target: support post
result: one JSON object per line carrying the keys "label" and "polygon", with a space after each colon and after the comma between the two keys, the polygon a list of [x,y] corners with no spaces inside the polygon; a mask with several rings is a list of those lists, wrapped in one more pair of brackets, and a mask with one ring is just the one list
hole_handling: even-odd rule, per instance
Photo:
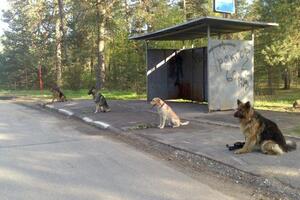
{"label": "support post", "polygon": [[[254,51],[256,50],[255,49],[255,44],[254,46],[255,38],[254,29],[252,29],[251,34],[252,39],[251,37],[251,39],[253,47],[253,51]],[[255,78],[252,78],[253,93],[253,97],[252,101],[254,105],[255,86],[254,79]],[[252,61],[252,71],[251,69],[253,77],[254,77],[254,52],[253,52],[252,60],[251,63]]]}
{"label": "support post", "polygon": [[148,69],[148,42],[149,41],[145,40],[145,52],[146,50],[145,55],[146,70],[146,88],[147,100],[150,101],[149,99],[148,90],[148,77],[147,73]]}
{"label": "support post", "polygon": [[207,37],[208,41],[207,48],[207,63],[206,61],[207,65],[207,96],[208,108],[208,112],[211,112],[210,107],[210,94],[209,81],[210,83],[209,76],[209,55],[210,39],[210,27],[208,24],[207,29]]}

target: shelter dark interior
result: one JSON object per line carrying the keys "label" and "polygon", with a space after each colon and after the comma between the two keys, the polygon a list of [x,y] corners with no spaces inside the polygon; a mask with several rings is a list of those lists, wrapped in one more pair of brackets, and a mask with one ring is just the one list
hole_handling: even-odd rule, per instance
{"label": "shelter dark interior", "polygon": [[207,65],[206,61],[207,57],[207,48],[202,48],[187,49],[179,51],[172,49],[148,49],[148,61],[147,93],[148,101],[155,97],[160,97],[164,99],[183,99],[202,102],[207,100],[207,77],[206,75]]}

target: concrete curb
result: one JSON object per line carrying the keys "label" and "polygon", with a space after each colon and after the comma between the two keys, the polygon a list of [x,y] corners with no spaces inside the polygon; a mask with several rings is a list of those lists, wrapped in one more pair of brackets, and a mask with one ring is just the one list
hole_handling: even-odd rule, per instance
{"label": "concrete curb", "polygon": [[102,121],[97,121],[90,118],[86,116],[79,116],[72,112],[68,110],[59,108],[61,109],[56,108],[52,105],[37,104],[42,108],[45,108],[51,111],[55,111],[59,113],[64,115],[65,116],[80,120],[80,121],[84,121],[83,122],[96,127],[104,130],[108,130],[119,133],[123,131],[122,130],[114,127],[107,123]]}
{"label": "concrete curb", "polygon": [[74,115],[74,113],[64,109],[58,109],[58,112],[62,113],[66,115],[70,116]]}

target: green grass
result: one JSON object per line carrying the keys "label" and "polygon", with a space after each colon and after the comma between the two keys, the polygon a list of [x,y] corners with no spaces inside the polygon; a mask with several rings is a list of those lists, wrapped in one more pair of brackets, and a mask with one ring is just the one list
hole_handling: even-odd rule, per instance
{"label": "green grass", "polygon": [[[47,99],[51,99],[52,95],[51,92],[46,90],[41,93],[39,90],[0,90],[0,96],[7,96],[26,97],[30,98]],[[101,90],[101,92],[107,99],[116,100],[129,100],[142,99],[146,99],[146,94],[137,94],[136,92],[130,91],[123,91],[111,90],[113,91],[107,90]],[[90,98],[92,97],[87,94],[88,90],[87,89],[84,89],[75,91],[69,90],[64,90],[64,92],[68,99],[92,99]]]}
{"label": "green grass", "polygon": [[292,105],[295,100],[300,99],[300,90],[298,87],[297,89],[293,89],[287,90],[280,89],[275,91],[275,95],[269,95],[255,96],[255,107],[256,109],[269,110],[285,112],[287,111],[290,112],[298,112],[300,111],[296,109],[296,110],[292,108]]}

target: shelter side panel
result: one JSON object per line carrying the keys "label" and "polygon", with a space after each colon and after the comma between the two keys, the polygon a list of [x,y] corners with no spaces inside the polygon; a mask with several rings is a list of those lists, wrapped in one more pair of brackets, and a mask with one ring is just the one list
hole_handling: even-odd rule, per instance
{"label": "shelter side panel", "polygon": [[238,98],[243,101],[249,101],[253,104],[253,85],[254,62],[253,58],[254,54],[254,46],[253,41],[220,40],[210,40],[208,50],[208,102],[209,110],[225,110],[237,108],[236,102]]}
{"label": "shelter side panel", "polygon": [[168,68],[170,60],[170,59],[174,57],[175,55],[176,50],[168,49],[148,49],[147,54],[147,100],[151,100],[155,97],[159,97],[163,99],[169,99],[170,97],[170,93],[172,93],[168,87]]}
{"label": "shelter side panel", "polygon": [[181,56],[183,61],[183,69],[182,80],[180,86],[180,96],[181,98],[195,101],[204,101],[204,95],[203,70],[204,60],[203,56],[204,48],[194,48],[196,49],[191,49],[185,50],[181,52]]}

